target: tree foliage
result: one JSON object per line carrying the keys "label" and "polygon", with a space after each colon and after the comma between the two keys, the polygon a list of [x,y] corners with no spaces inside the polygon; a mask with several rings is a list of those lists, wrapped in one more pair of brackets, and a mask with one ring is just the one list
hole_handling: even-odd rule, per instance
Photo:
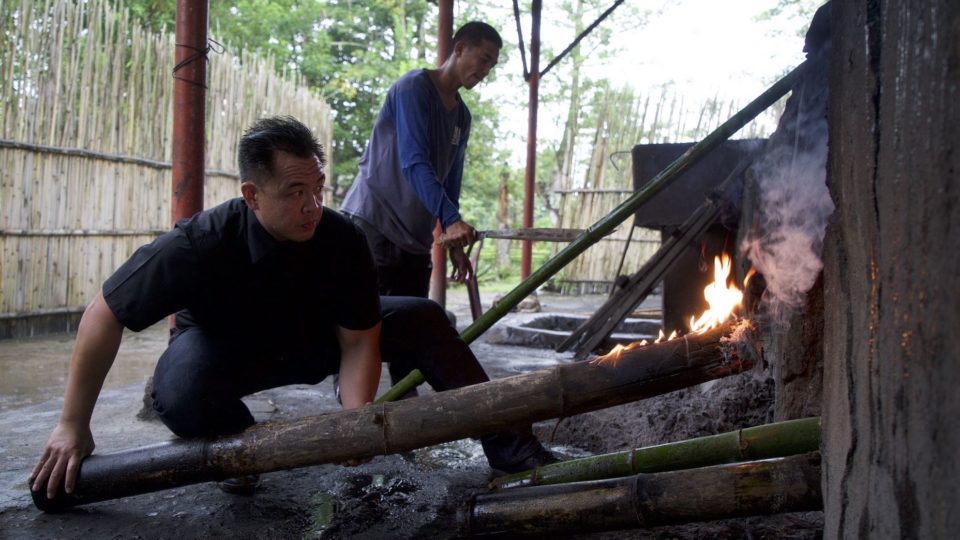
{"label": "tree foliage", "polygon": [[[404,72],[414,67],[431,65],[427,52],[435,49],[435,10],[427,0],[370,0],[361,2],[348,0],[233,0],[226,2],[211,2],[209,9],[210,35],[230,47],[243,48],[275,58],[278,70],[292,71],[303,75],[310,86],[320,92],[335,111],[333,160],[336,167],[330,179],[338,195],[343,193],[355,174],[357,161],[364,148],[375,118],[389,85]],[[132,13],[153,29],[174,31],[175,3],[156,0],[129,0],[128,6]]]}
{"label": "tree foliage", "polygon": [[[415,67],[432,67],[436,61],[436,3],[422,0],[231,0],[209,3],[210,35],[228,46],[274,56],[278,69],[300,73],[331,105],[336,114],[333,153],[334,171],[329,175],[336,197],[342,196],[352,182],[357,164],[389,85],[404,72]],[[547,203],[546,192],[561,186],[556,180],[560,168],[569,175],[572,140],[580,129],[591,129],[595,115],[590,108],[597,83],[581,72],[585,62],[601,62],[616,51],[609,46],[611,34],[640,27],[647,15],[625,2],[540,82],[541,107],[559,106],[568,110],[564,140],[556,141],[542,135],[537,169],[538,199]],[[461,203],[463,215],[480,229],[495,228],[498,187],[506,171],[511,198],[512,226],[518,226],[524,170],[507,165],[510,153],[503,140],[500,122],[505,110],[484,95],[483,85],[476,90],[460,92],[474,116]],[[541,54],[541,69],[589,23],[611,5],[612,0],[564,0],[544,8],[544,27],[561,28],[563,37],[544,41]],[[474,2],[459,4],[455,26],[472,19],[486,20],[498,28],[507,40],[500,61],[515,53],[510,42],[516,27],[510,10]],[[161,0],[128,0],[128,7],[134,15],[153,28],[174,32],[175,3]],[[517,94],[510,99],[520,107],[525,106],[527,87],[520,73],[507,73],[501,65],[488,78],[505,77]],[[535,222],[548,227],[552,221],[548,204],[537,204]],[[522,26],[529,33],[529,1],[521,2]]]}

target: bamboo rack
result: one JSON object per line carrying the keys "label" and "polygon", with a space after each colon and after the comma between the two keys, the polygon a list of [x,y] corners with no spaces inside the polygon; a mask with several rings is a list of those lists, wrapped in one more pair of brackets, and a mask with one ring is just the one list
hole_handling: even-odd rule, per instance
{"label": "bamboo rack", "polygon": [[[540,267],[461,333],[463,338],[468,344],[479,336],[551,277],[591,246],[633,215],[638,208],[667,186],[683,172],[726,140],[747,123],[786,94],[792,87],[808,65],[804,62],[789,73],[702,140],[694,145],[629,198],[608,214],[585,230],[584,234],[564,248]],[[380,402],[396,400],[424,381],[422,373],[418,370],[414,370],[376,401]]]}
{"label": "bamboo rack", "polygon": [[[648,143],[673,143],[697,140],[719,127],[726,116],[732,115],[738,108],[735,101],[721,99],[719,95],[696,102],[666,86],[641,92],[628,88],[601,87],[594,110],[597,116],[586,170],[581,178],[574,179],[568,166],[558,170],[554,182],[561,187],[551,192],[559,196],[559,227],[584,228],[595,222],[633,193],[632,169],[626,156],[634,145]],[[559,280],[564,291],[570,291],[577,282],[611,282],[623,257],[625,268],[639,268],[653,253],[660,241],[659,232],[647,229],[634,230],[633,240],[627,252],[623,253],[623,243],[628,235],[628,230],[618,230],[589,248],[586,255],[573,261],[560,273]],[[781,111],[775,104],[763,112],[757,119],[746,124],[742,131],[747,138],[767,136],[774,127]],[[575,189],[576,184],[584,187]]]}
{"label": "bamboo rack", "polygon": [[506,429],[516,425],[600,409],[659,395],[744,371],[760,360],[756,331],[748,321],[725,324],[709,332],[629,351],[619,362],[596,365],[586,362],[557,365],[553,368],[411,399],[369,405],[361,408],[293,420],[259,423],[236,435],[210,440],[181,440],[110,454],[94,454],[82,462],[74,492],[68,496],[61,490],[52,500],[46,498],[46,490],[31,492],[38,509],[55,512],[66,507],[206,481],[394,453]]}

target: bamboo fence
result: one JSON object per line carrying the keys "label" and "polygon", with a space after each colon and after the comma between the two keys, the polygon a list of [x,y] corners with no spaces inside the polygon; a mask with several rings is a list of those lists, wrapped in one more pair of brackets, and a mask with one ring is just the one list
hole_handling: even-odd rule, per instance
{"label": "bamboo fence", "polygon": [[[575,161],[584,164],[568,178],[561,179],[559,188],[553,192],[559,196],[559,228],[585,229],[615,208],[633,193],[632,166],[629,153],[635,145],[697,141],[714,130],[741,107],[735,102],[722,100],[718,96],[696,103],[665,86],[645,94],[626,89],[603,88],[595,97],[593,109],[597,116],[594,127],[582,129],[577,138]],[[607,292],[622,265],[621,275],[637,271],[660,246],[660,231],[636,227],[631,234],[632,223],[627,223],[600,241],[565,268],[557,283],[563,292]],[[741,130],[740,136],[750,138],[767,136],[775,126],[782,104],[770,108]],[[629,248],[624,256],[624,248],[629,242]],[[564,246],[554,247],[555,252]]]}
{"label": "bamboo fence", "polygon": [[[173,35],[148,33],[124,11],[107,1],[64,2],[49,0],[25,0],[0,3],[0,257],[0,337],[23,336],[44,330],[29,322],[51,316],[75,317],[109,274],[140,246],[170,228]],[[205,206],[209,207],[239,194],[235,162],[236,142],[243,129],[260,116],[291,113],[312,128],[326,148],[330,147],[332,120],[329,106],[294,77],[275,74],[273,60],[242,52],[237,55],[226,52],[209,54],[207,120]]]}

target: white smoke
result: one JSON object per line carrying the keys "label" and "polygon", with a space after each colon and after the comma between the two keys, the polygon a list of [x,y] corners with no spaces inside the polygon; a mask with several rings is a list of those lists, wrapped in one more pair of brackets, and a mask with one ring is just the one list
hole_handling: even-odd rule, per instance
{"label": "white smoke", "polygon": [[775,322],[783,323],[788,315],[804,305],[807,293],[814,284],[823,266],[821,255],[826,227],[834,206],[825,183],[827,150],[826,120],[804,126],[803,141],[795,140],[790,144],[781,144],[769,150],[751,167],[758,192],[756,223],[744,241],[741,250],[764,276],[767,288],[763,299],[765,308]]}

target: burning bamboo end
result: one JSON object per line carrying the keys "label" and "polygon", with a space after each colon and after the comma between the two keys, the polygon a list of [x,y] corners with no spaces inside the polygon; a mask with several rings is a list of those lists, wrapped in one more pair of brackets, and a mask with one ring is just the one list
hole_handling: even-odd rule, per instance
{"label": "burning bamboo end", "polygon": [[630,529],[749,516],[823,509],[820,482],[820,454],[815,452],[795,456],[651,474],[642,474],[625,478],[507,490],[475,496],[459,516],[462,536],[507,535],[511,536],[583,533]]}
{"label": "burning bamboo end", "polygon": [[91,456],[83,462],[73,495],[60,494],[50,501],[44,491],[33,492],[34,502],[41,510],[53,511],[72,506],[246,474],[262,473],[401,452],[459,439],[499,431],[518,425],[605,408],[678,390],[749,369],[760,357],[759,339],[750,321],[731,321],[710,331],[631,351],[615,364],[596,365],[586,362],[563,364],[549,369],[397,402],[380,403],[346,411],[256,425],[238,434],[211,440],[183,440],[115,453]]}

